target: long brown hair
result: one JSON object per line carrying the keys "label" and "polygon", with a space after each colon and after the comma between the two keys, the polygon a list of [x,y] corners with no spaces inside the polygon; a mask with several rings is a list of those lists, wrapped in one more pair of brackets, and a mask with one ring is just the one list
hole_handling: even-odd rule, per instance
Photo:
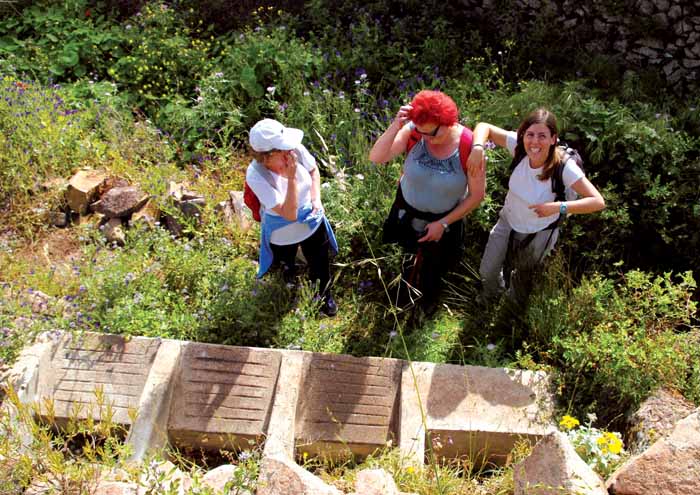
{"label": "long brown hair", "polygon": [[[529,114],[521,123],[517,131],[517,144],[515,149],[514,156],[511,166],[512,171],[527,154],[524,145],[524,135],[528,128],[536,124],[544,124],[550,131],[553,137],[558,137],[558,129],[556,117],[553,113],[544,108],[538,108]],[[541,172],[538,176],[539,180],[545,181],[550,179],[556,167],[563,158],[563,154],[559,151],[559,147],[555,144],[550,146],[549,152]]]}

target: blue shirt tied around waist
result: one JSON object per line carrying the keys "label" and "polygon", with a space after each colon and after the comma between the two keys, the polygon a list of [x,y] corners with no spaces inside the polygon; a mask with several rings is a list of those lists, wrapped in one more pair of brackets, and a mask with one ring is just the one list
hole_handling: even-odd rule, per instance
{"label": "blue shirt tied around waist", "polygon": [[313,208],[311,203],[307,203],[298,209],[296,221],[290,221],[281,216],[264,213],[262,218],[261,227],[261,241],[259,261],[259,269],[257,274],[257,278],[261,278],[269,269],[272,264],[274,258],[270,242],[272,232],[278,229],[296,222],[308,224],[312,232],[323,222],[327,231],[331,249],[334,255],[338,253],[337,241],[331,226],[325,215],[322,211],[312,215]]}

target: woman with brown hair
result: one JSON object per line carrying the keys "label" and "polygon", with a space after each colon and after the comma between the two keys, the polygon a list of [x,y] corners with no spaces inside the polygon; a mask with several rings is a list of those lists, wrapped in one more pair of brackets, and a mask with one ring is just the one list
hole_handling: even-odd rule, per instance
{"label": "woman with brown hair", "polygon": [[[558,146],[558,130],[556,117],[546,109],[541,108],[534,111],[523,120],[516,132],[508,131],[488,123],[478,123],[474,130],[473,151],[469,159],[469,166],[479,167],[483,161],[485,143],[490,140],[496,145],[507,148],[514,157],[507,195],[497,223],[491,231],[480,265],[480,274],[486,299],[491,300],[504,290],[508,280],[516,297],[520,288],[525,287],[524,282],[517,274],[538,265],[554,246],[558,238],[560,220],[571,214],[585,214],[601,210],[606,206],[603,197],[571,156],[567,155],[562,147]],[[568,197],[579,196],[573,200],[558,199],[553,182],[559,176]]]}

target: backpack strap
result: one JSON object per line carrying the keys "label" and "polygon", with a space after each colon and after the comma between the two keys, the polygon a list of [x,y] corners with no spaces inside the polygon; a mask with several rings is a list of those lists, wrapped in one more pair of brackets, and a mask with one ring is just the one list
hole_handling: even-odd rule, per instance
{"label": "backpack strap", "polygon": [[410,153],[411,149],[422,139],[421,134],[416,131],[415,126],[411,131],[411,132],[408,139],[406,151],[407,154]]}
{"label": "backpack strap", "polygon": [[563,180],[563,171],[570,156],[567,154],[565,154],[559,164],[558,163],[553,172],[551,177],[552,191],[555,195],[555,201],[565,201],[566,197],[565,192],[565,186]]}
{"label": "backpack strap", "polygon": [[472,130],[464,126],[460,137],[459,152],[462,169],[466,176],[468,173],[467,166],[467,162],[470,155],[473,139],[473,134]]}

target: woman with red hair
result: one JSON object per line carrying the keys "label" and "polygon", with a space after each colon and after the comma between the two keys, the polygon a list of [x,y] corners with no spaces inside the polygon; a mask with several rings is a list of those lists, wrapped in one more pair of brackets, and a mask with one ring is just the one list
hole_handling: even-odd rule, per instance
{"label": "woman with red hair", "polygon": [[484,167],[471,167],[467,174],[465,164],[471,148],[472,132],[458,122],[459,110],[451,97],[439,91],[424,90],[418,93],[409,104],[401,106],[391,124],[375,143],[369,154],[369,159],[376,164],[388,162],[405,153],[403,171],[397,190],[396,198],[384,227],[384,241],[398,243],[407,251],[416,254],[413,266],[404,273],[404,281],[420,291],[423,309],[429,314],[437,308],[442,276],[457,263],[462,254],[464,233],[463,218],[480,204],[485,195],[485,178]]}

